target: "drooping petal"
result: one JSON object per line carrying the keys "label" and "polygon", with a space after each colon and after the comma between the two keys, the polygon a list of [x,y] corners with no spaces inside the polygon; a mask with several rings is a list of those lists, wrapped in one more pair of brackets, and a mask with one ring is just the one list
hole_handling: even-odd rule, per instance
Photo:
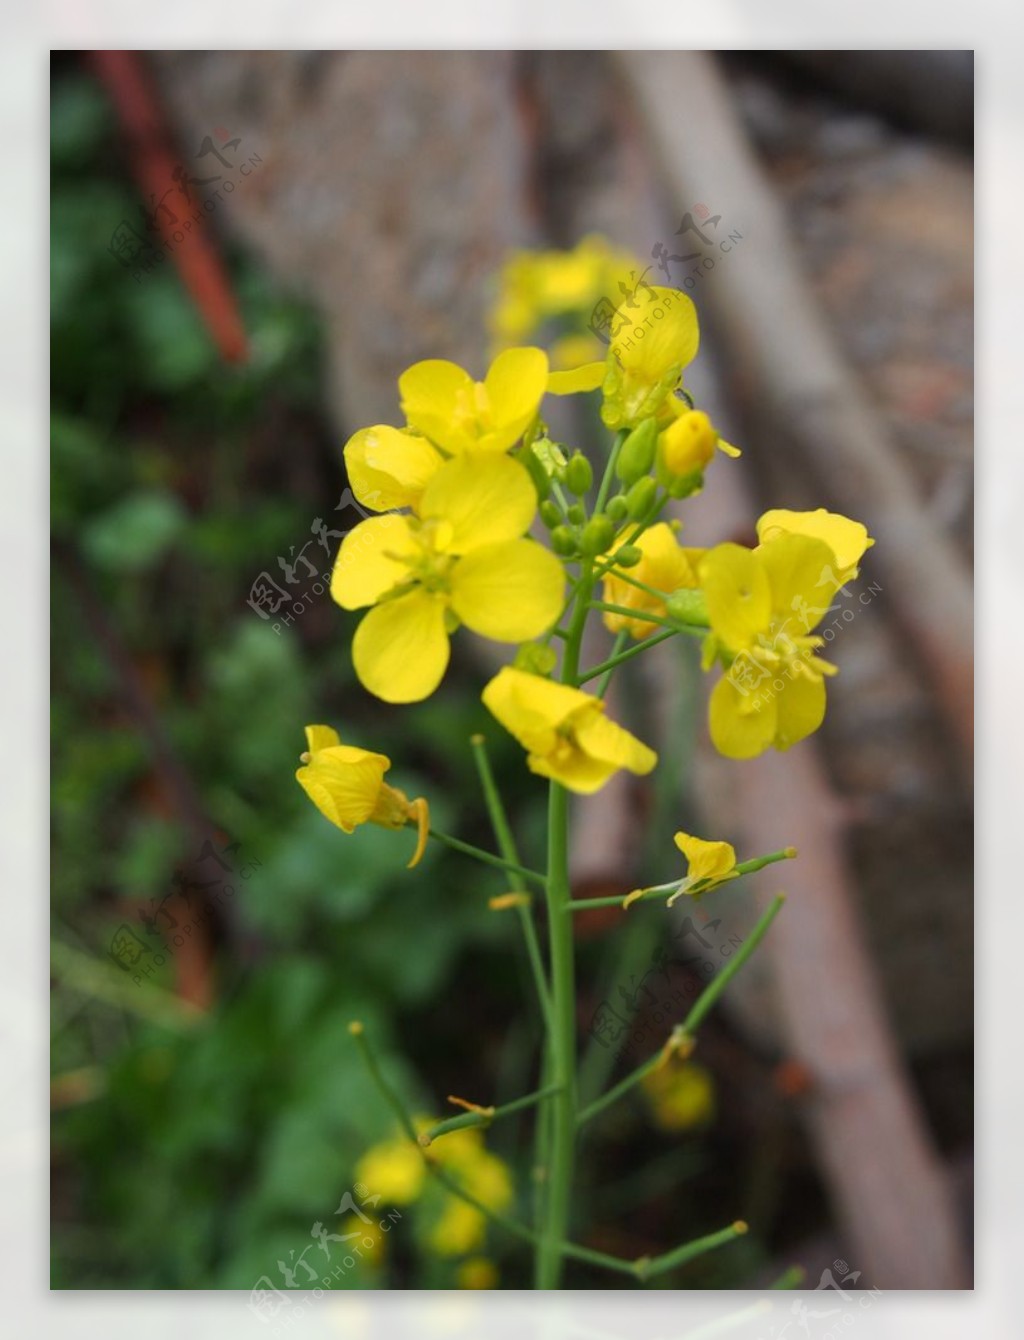
{"label": "drooping petal", "polygon": [[791,679],[787,679],[784,687],[777,697],[777,721],[774,743],[776,748],[784,750],[799,742],[818,729],[823,720],[826,707],[826,692],[824,680],[816,676],[794,675]]}
{"label": "drooping petal", "polygon": [[755,553],[770,585],[772,610],[779,618],[798,616],[799,622],[793,626],[802,632],[808,632],[824,617],[840,584],[836,558],[829,546],[819,539],[799,534],[785,534],[760,546]]}
{"label": "drooping petal", "polygon": [[652,771],[657,763],[657,754],[621,726],[608,718],[601,712],[586,715],[574,731],[575,739],[583,751],[593,759],[610,764],[616,769],[624,768],[638,775],[645,775]]}
{"label": "drooping petal", "polygon": [[513,348],[505,351],[496,358],[489,369],[484,382],[492,427],[480,440],[480,447],[486,450],[505,451],[516,443],[536,416],[547,386],[548,360],[546,353],[539,348]]}
{"label": "drooping petal", "polygon": [[592,391],[600,387],[604,380],[607,370],[607,363],[603,360],[588,363],[575,368],[563,371],[554,371],[548,374],[547,389],[549,393],[557,395],[567,395]]}
{"label": "drooping petal", "polygon": [[709,704],[709,732],[715,748],[726,757],[741,759],[756,757],[770,747],[775,736],[777,712],[775,695],[769,690],[756,694],[744,695],[728,677],[722,677],[712,692]]}
{"label": "drooping petal", "polygon": [[477,547],[522,536],[532,523],[537,504],[536,491],[526,468],[510,457],[493,454],[465,454],[446,463],[428,484],[419,506],[422,518],[447,521],[453,527],[445,546],[448,552],[462,554]]}
{"label": "drooping petal", "polygon": [[322,749],[341,745],[341,740],[336,730],[326,725],[310,725],[305,727],[308,753],[312,756]]}
{"label": "drooping petal", "polygon": [[446,360],[431,359],[416,363],[401,375],[398,382],[402,409],[410,426],[450,453],[457,453],[473,446],[474,436],[467,428],[466,414],[475,401],[475,384],[467,372],[456,364]]}
{"label": "drooping petal", "polygon": [[764,513],[757,522],[757,534],[761,543],[766,543],[787,534],[799,534],[823,540],[833,552],[840,572],[853,576],[865,551],[875,543],[863,524],[820,507],[814,511],[797,512],[786,509],[773,509]]}
{"label": "drooping petal", "polygon": [[708,551],[700,564],[700,579],[707,601],[711,626],[716,635],[733,650],[740,650],[749,646],[758,633],[769,624],[772,609],[771,588],[757,556],[750,550],[732,543],[725,543]]}
{"label": "drooping petal", "polygon": [[521,745],[529,751],[542,754],[555,748],[558,727],[590,699],[580,691],[512,667],[504,667],[485,687],[482,697],[485,706]]}
{"label": "drooping petal", "polygon": [[710,841],[679,831],[674,836],[675,844],[687,859],[689,879],[694,882],[712,879],[719,880],[731,872],[736,864],[736,853],[731,844],[723,841]]}
{"label": "drooping petal", "polygon": [[345,445],[344,455],[349,481],[356,498],[365,506],[381,512],[394,508],[415,506],[430,479],[443,463],[443,459],[425,438],[383,424],[359,430]]}
{"label": "drooping petal", "polygon": [[558,617],[564,602],[565,574],[561,562],[547,549],[531,539],[516,539],[476,547],[455,562],[450,579],[451,604],[457,615],[472,631],[500,641],[519,642],[540,636]]}
{"label": "drooping petal", "polygon": [[340,745],[319,750],[311,763],[296,770],[296,779],[325,817],[349,834],[358,825],[367,821],[375,806],[385,772],[390,765],[388,757],[349,746]]}
{"label": "drooping petal", "polygon": [[571,750],[566,749],[555,753],[546,755],[530,753],[527,758],[528,768],[537,775],[556,781],[577,794],[592,794],[601,788],[614,774],[617,769],[615,764],[591,757],[580,749]]}
{"label": "drooping petal", "polygon": [[396,514],[389,514],[364,520],[346,535],[339,550],[331,578],[331,595],[333,600],[345,609],[356,609],[372,604],[409,577],[408,564],[400,560],[403,555],[415,556],[417,550],[407,517]]}
{"label": "drooping petal", "polygon": [[352,645],[353,662],[360,681],[369,691],[386,702],[403,703],[419,701],[429,696],[439,684],[447,667],[450,651],[449,639],[445,627],[445,598],[419,589],[376,606],[365,616],[356,631]]}

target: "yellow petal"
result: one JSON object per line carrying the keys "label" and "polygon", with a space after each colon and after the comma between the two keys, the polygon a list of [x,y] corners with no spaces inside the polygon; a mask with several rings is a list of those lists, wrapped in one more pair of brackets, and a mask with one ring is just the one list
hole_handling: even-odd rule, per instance
{"label": "yellow petal", "polygon": [[777,694],[777,720],[774,744],[777,749],[784,750],[797,743],[818,729],[824,717],[826,705],[826,692],[824,679],[800,675],[786,680],[784,688]]}
{"label": "yellow petal", "polygon": [[757,634],[769,624],[772,607],[771,589],[758,557],[750,550],[732,543],[726,543],[709,550],[700,564],[700,580],[706,596],[711,627],[727,646],[736,651],[748,647]]}
{"label": "yellow petal", "polygon": [[720,880],[734,869],[736,864],[736,853],[731,844],[723,841],[710,841],[679,831],[674,836],[675,844],[687,859],[688,867],[688,876],[693,882],[713,879]]}
{"label": "yellow petal", "polygon": [[445,629],[445,598],[417,589],[371,609],[356,630],[352,648],[353,660],[359,680],[369,691],[386,702],[403,703],[419,701],[429,696],[439,684],[447,667],[450,651],[448,635]]}
{"label": "yellow petal", "polygon": [[355,826],[367,821],[374,808],[382,783],[383,774],[391,764],[387,757],[344,745],[319,750],[310,764],[296,770],[296,779],[326,818],[346,832],[352,832]]}
{"label": "yellow petal", "polygon": [[558,617],[564,602],[565,574],[561,562],[550,552],[531,539],[516,539],[477,547],[456,562],[450,577],[451,604],[461,621],[474,632],[500,641],[521,642],[540,636]]}
{"label": "yellow petal", "polygon": [[379,512],[416,505],[428,481],[442,464],[442,457],[425,438],[383,424],[359,430],[345,445],[344,456],[349,481],[358,502]]}
{"label": "yellow petal", "polygon": [[760,546],[755,554],[770,584],[772,611],[780,617],[799,615],[803,631],[808,631],[816,625],[828,610],[840,583],[833,551],[821,540],[798,534],[785,534]]}
{"label": "yellow petal", "polygon": [[657,754],[621,726],[601,714],[587,715],[575,731],[575,737],[579,745],[590,758],[611,765],[615,768],[624,768],[638,775],[645,775],[652,771],[657,763]]}
{"label": "yellow petal", "polygon": [[458,453],[472,446],[476,435],[467,428],[466,412],[475,403],[475,384],[467,372],[452,362],[437,359],[418,362],[401,375],[398,382],[402,409],[410,426],[449,452]]}
{"label": "yellow petal", "polygon": [[549,752],[556,744],[558,727],[575,711],[592,699],[580,691],[512,667],[504,667],[485,687],[482,697],[485,706],[521,745],[529,751],[541,754]]}
{"label": "yellow petal", "polygon": [[345,609],[355,609],[373,604],[382,596],[409,577],[409,567],[397,555],[415,556],[417,550],[407,518],[396,513],[364,520],[346,535],[340,547],[331,578],[331,595],[333,600]]}
{"label": "yellow petal", "polygon": [[331,727],[323,725],[310,725],[305,727],[308,752],[313,756],[321,749],[341,745],[341,741],[337,732]]}
{"label": "yellow petal", "polygon": [[722,677],[712,692],[709,704],[709,732],[715,748],[726,757],[741,759],[755,757],[770,747],[774,739],[776,724],[776,699],[770,688],[757,694],[743,695],[727,677]]}
{"label": "yellow petal", "polygon": [[852,575],[865,551],[874,544],[864,524],[820,508],[814,511],[801,512],[784,509],[773,509],[764,513],[757,522],[758,539],[764,543],[788,534],[799,534],[822,540],[833,552],[840,571]]}
{"label": "yellow petal", "polygon": [[515,444],[536,416],[547,385],[548,359],[544,351],[537,348],[514,348],[505,351],[496,358],[487,373],[484,384],[492,428],[480,438],[482,449],[504,451]]}
{"label": "yellow petal", "polygon": [[611,342],[611,357],[623,367],[641,372],[645,380],[656,383],[670,367],[677,364],[684,368],[695,358],[699,345],[699,329],[696,309],[692,301],[676,289],[652,286],[651,291],[639,287],[633,297],[633,307],[625,302],[617,308],[615,326],[621,321],[627,323]]}
{"label": "yellow petal", "polygon": [[446,463],[428,484],[420,504],[420,515],[425,519],[445,520],[453,527],[444,548],[449,552],[459,554],[480,546],[522,536],[532,523],[537,504],[536,492],[526,468],[516,461],[503,455],[464,454]]}
{"label": "yellow petal", "polygon": [[607,363],[602,360],[588,363],[574,369],[550,372],[547,381],[547,392],[558,395],[567,395],[591,391],[601,386],[607,371]]}

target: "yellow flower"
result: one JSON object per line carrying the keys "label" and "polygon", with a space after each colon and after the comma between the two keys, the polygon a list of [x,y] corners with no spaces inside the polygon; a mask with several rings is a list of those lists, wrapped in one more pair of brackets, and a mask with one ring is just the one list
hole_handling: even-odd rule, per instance
{"label": "yellow flower", "polygon": [[620,767],[644,776],[656,766],[657,754],[604,715],[604,702],[579,690],[507,666],[485,687],[482,697],[489,710],[528,752],[527,764],[534,773],[550,778],[578,793],[591,793],[599,789]]}
{"label": "yellow flower", "polygon": [[537,504],[535,488],[525,467],[504,455],[470,455],[448,461],[426,485],[415,516],[391,514],[363,521],[344,537],[330,582],[332,598],[346,610],[374,606],[360,624],[353,639],[353,660],[359,679],[368,690],[389,703],[406,703],[425,699],[439,685],[449,661],[449,634],[462,622],[474,632],[500,641],[521,642],[540,636],[557,617],[563,605],[564,571],[555,556],[531,539],[522,538],[532,522]]}
{"label": "yellow flower", "polygon": [[752,551],[728,542],[709,551],[700,564],[700,578],[705,594],[712,633],[705,646],[705,666],[717,655],[728,669],[711,694],[709,720],[711,739],[720,753],[733,758],[750,758],[770,747],[784,750],[818,729],[825,713],[825,678],[837,669],[814,654],[824,640],[810,633],[827,611],[839,585],[836,554],[822,540],[802,534],[783,534]]}
{"label": "yellow flower", "polygon": [[377,425],[359,430],[346,443],[344,453],[347,475],[354,495],[363,505],[378,511],[417,506],[428,483],[444,463],[444,458],[423,436],[386,425]]}
{"label": "yellow flower", "polygon": [[380,1221],[365,1222],[358,1216],[353,1214],[345,1218],[340,1225],[341,1234],[345,1236],[358,1233],[361,1258],[376,1266],[380,1264],[384,1256],[386,1241],[385,1232],[380,1225]]}
{"label": "yellow flower", "polygon": [[668,485],[675,479],[684,479],[704,470],[714,456],[716,448],[733,457],[738,457],[741,453],[718,435],[706,413],[691,409],[681,400],[671,396],[666,403],[668,422],[659,435],[658,446],[659,474]]}
{"label": "yellow flower", "polygon": [[398,379],[402,408],[411,429],[425,437],[450,456],[470,451],[503,453],[513,447],[536,417],[547,385],[548,359],[544,351],[534,348],[517,348],[504,351],[494,360],[483,382],[476,382],[459,366],[446,360],[426,360],[413,365]]}
{"label": "yellow flower", "polygon": [[478,1256],[470,1258],[460,1264],[456,1273],[457,1286],[462,1289],[479,1290],[487,1290],[496,1288],[499,1280],[499,1272],[494,1262],[487,1258]]}
{"label": "yellow flower", "polygon": [[724,841],[708,841],[681,831],[674,835],[674,843],[687,859],[688,869],[687,876],[668,900],[669,907],[680,896],[685,893],[704,892],[736,876],[736,854],[732,845]]}
{"label": "yellow flower", "polygon": [[[487,1149],[480,1128],[468,1128],[440,1138],[429,1147],[437,1162],[455,1177],[461,1187],[492,1212],[500,1212],[507,1208],[513,1197],[512,1179],[507,1164]],[[430,1230],[429,1239],[432,1249],[442,1255],[462,1255],[479,1249],[486,1236],[487,1218],[483,1212],[450,1194],[446,1197],[444,1211]]]}
{"label": "yellow flower", "polygon": [[615,327],[617,331],[609,347],[601,418],[609,428],[632,427],[644,418],[657,413],[671,392],[680,385],[683,371],[696,355],[700,343],[696,308],[688,297],[674,289],[645,286],[617,309]]}
{"label": "yellow flower", "polygon": [[323,815],[347,834],[366,821],[394,829],[402,829],[410,820],[418,825],[418,842],[409,866],[414,866],[422,856],[429,830],[429,807],[424,798],[410,802],[402,791],[384,782],[383,775],[391,766],[389,757],[353,746],[343,745],[336,730],[323,724],[305,727],[308,750],[301,755],[302,766],[295,772],[296,779]]}
{"label": "yellow flower", "polygon": [[427,1168],[420,1148],[405,1136],[378,1143],[370,1148],[359,1161],[355,1170],[355,1180],[366,1185],[373,1195],[379,1195],[387,1204],[406,1205],[416,1201],[423,1191],[427,1175]]}
{"label": "yellow flower", "polygon": [[858,565],[865,551],[875,543],[862,523],[820,508],[810,512],[799,512],[782,509],[774,509],[764,513],[757,522],[758,539],[764,543],[788,534],[799,534],[819,539],[829,546],[835,555],[841,585],[858,575]]}
{"label": "yellow flower", "polygon": [[706,1124],[714,1115],[714,1084],[710,1073],[697,1063],[672,1059],[646,1074],[642,1082],[642,1087],[656,1124],[665,1131],[678,1132]]}
{"label": "yellow flower", "polygon": [[[681,588],[694,588],[698,586],[697,565],[705,550],[687,549],[679,544],[674,530],[668,523],[660,522],[646,530],[635,543],[642,553],[641,561],[627,571],[625,575],[668,595]],[[603,602],[636,609],[638,617],[605,612],[603,618],[606,627],[614,633],[625,630],[633,638],[640,639],[655,631],[657,625],[638,616],[645,613],[666,617],[665,601],[618,576],[613,568],[604,579]]]}

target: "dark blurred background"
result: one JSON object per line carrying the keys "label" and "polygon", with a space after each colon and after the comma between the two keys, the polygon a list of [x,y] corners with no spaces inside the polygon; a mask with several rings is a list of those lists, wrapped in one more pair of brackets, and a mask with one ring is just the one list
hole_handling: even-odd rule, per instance
{"label": "dark blurred background", "polygon": [[[745,453],[740,486],[712,481],[691,541],[749,537],[765,506],[827,506],[859,516],[880,539],[863,566],[882,591],[829,653],[841,665],[822,734],[784,759],[726,767],[707,755],[699,673],[687,656],[622,684],[621,708],[673,762],[651,786],[613,787],[574,835],[578,886],[595,893],[661,877],[678,826],[746,841],[743,855],[795,842],[808,857],[783,871],[789,926],[705,1029],[691,1100],[671,1112],[651,1094],[622,1104],[587,1142],[577,1214],[584,1241],[635,1258],[743,1216],[752,1226],[742,1244],[676,1272],[673,1287],[757,1287],[798,1262],[812,1284],[837,1259],[862,1272],[861,1285],[956,1287],[968,1280],[973,1082],[970,704],[954,638],[920,572],[929,565],[969,591],[972,511],[972,61],[968,52],[663,54],[658,68],[604,53],[188,53],[59,55],[52,66],[53,1285],[60,1288],[251,1288],[326,1220],[368,1148],[395,1133],[393,1118],[365,1077],[346,1028],[361,1017],[413,1110],[444,1116],[447,1093],[496,1102],[533,1088],[537,1028],[514,924],[485,905],[502,883],[435,849],[412,876],[381,829],[345,838],[311,808],[293,779],[305,724],[321,720],[393,758],[395,784],[428,797],[439,827],[491,844],[466,740],[483,729],[527,855],[541,860],[545,797],[478,701],[487,652],[465,637],[441,692],[416,709],[388,710],[356,685],[347,646],[354,622],[314,589],[352,522],[340,446],[358,426],[399,420],[395,379],[417,357],[451,357],[482,376],[497,272],[511,247],[563,246],[600,232],[647,263],[659,238],[674,245],[681,200],[719,214],[744,243],[694,290],[704,337],[694,388]],[[800,386],[807,323],[775,312],[793,372],[791,431],[760,352],[764,297],[743,266],[779,274],[827,330],[846,393],[870,410],[872,467],[862,469],[841,398]],[[601,1003],[650,967],[664,923],[616,913],[580,919],[582,1041]],[[348,1273],[343,1287],[453,1287],[462,1261],[432,1251],[414,1205],[379,1256]],[[755,171],[696,180],[657,140],[665,122]],[[485,1250],[504,1288],[528,1287],[528,1263],[514,1243],[490,1233]],[[528,1181],[529,1126],[496,1124],[487,1144]],[[721,900],[727,931],[750,923],[740,891]],[[658,1048],[665,1030],[650,1026],[621,1073]],[[296,596],[268,619],[264,577]],[[570,1286],[608,1288],[609,1278],[575,1264]],[[592,1075],[619,1073],[591,1038]],[[769,212],[778,211],[787,257],[772,246]]]}

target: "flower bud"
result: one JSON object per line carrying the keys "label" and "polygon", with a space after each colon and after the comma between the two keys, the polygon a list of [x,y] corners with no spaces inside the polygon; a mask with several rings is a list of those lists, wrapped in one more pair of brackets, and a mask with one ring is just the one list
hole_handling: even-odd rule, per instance
{"label": "flower bud", "polygon": [[653,505],[657,491],[657,484],[651,476],[643,476],[634,483],[626,496],[629,517],[634,520],[644,519]]}
{"label": "flower bud", "polygon": [[593,517],[584,527],[581,539],[581,549],[584,555],[594,557],[606,551],[614,540],[615,528],[608,515],[600,514]]}
{"label": "flower bud", "polygon": [[617,525],[621,524],[628,516],[628,506],[625,497],[620,494],[611,498],[608,502],[605,510],[610,519]]}
{"label": "flower bud", "polygon": [[539,513],[544,524],[550,529],[560,524],[562,520],[562,514],[560,509],[557,504],[550,500],[546,500],[540,503]]}
{"label": "flower bud", "polygon": [[577,451],[571,458],[565,468],[565,483],[570,492],[577,496],[583,496],[589,491],[593,482],[593,471],[590,462],[586,456]]}
{"label": "flower bud", "polygon": [[553,671],[557,663],[557,654],[551,645],[538,642],[523,643],[518,649],[513,662],[516,667],[529,673],[548,677]]}
{"label": "flower bud", "polygon": [[563,557],[572,557],[576,551],[576,538],[572,530],[568,526],[560,525],[551,530],[551,544],[555,553]]}
{"label": "flower bud", "polygon": [[668,474],[678,477],[687,476],[695,470],[703,470],[713,457],[718,436],[708,416],[701,411],[692,410],[677,417],[661,434],[659,440],[661,463]]}
{"label": "flower bud", "polygon": [[702,590],[697,588],[681,588],[673,593],[666,601],[665,606],[668,617],[682,624],[707,628],[709,621],[706,596]]}
{"label": "flower bud", "polygon": [[616,463],[616,474],[628,487],[648,473],[653,463],[658,436],[657,424],[653,417],[648,417],[632,430],[621,446]]}
{"label": "flower bud", "polygon": [[615,557],[615,566],[628,568],[636,566],[643,559],[643,553],[639,546],[632,544],[625,544],[616,550]]}
{"label": "flower bud", "polygon": [[569,507],[567,513],[568,520],[575,525],[581,525],[586,519],[586,513],[584,508],[581,504],[577,503]]}

